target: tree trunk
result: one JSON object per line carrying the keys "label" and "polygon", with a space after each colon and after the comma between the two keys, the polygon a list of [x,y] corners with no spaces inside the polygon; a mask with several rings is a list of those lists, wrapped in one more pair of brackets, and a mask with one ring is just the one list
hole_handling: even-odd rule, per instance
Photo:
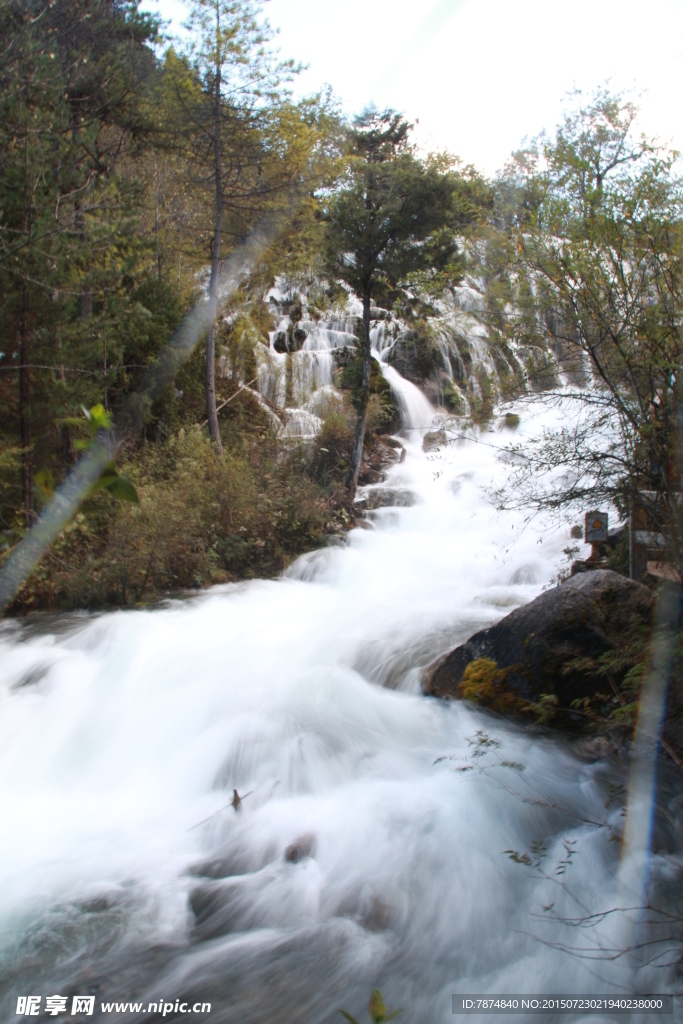
{"label": "tree trunk", "polygon": [[216,62],[214,124],[214,168],[216,199],[216,214],[214,236],[212,250],[212,262],[209,295],[209,311],[210,325],[207,333],[206,352],[206,395],[208,428],[210,436],[218,451],[222,450],[216,407],[215,382],[215,356],[216,322],[218,310],[218,294],[220,270],[223,214],[223,202],[221,172],[220,129],[221,77],[220,48],[220,19],[218,3],[216,9]]}
{"label": "tree trunk", "polygon": [[370,290],[366,288],[363,298],[363,320],[361,346],[362,368],[361,388],[351,461],[346,479],[346,487],[354,494],[356,489],[361,465],[366,422],[366,415],[370,392],[371,354],[370,331]]}
{"label": "tree trunk", "polygon": [[30,383],[28,329],[28,300],[26,284],[24,282],[22,296],[22,310],[20,330],[20,359],[19,392],[20,432],[22,455],[22,503],[25,529],[30,528],[33,517],[32,473],[31,456]]}

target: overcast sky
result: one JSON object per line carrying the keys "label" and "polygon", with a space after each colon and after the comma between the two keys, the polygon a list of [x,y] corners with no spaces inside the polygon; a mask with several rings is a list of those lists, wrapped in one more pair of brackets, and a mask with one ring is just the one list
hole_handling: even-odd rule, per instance
{"label": "overcast sky", "polygon": [[[559,122],[565,94],[575,86],[588,93],[609,79],[611,86],[639,95],[642,129],[683,150],[683,0],[468,0],[269,0],[264,7],[271,24],[279,29],[278,43],[282,56],[293,57],[309,66],[298,80],[297,93],[313,92],[328,82],[348,113],[356,113],[370,102],[403,110],[417,125],[418,141],[428,149],[447,149],[489,174],[501,167],[526,136],[530,137]],[[184,17],[181,0],[146,0],[145,5],[180,25]]]}

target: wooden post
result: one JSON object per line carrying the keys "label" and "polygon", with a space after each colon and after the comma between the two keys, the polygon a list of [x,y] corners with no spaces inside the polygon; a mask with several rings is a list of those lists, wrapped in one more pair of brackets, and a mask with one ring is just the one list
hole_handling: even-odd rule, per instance
{"label": "wooden post", "polygon": [[591,554],[587,560],[589,562],[600,562],[602,559],[600,548],[607,542],[608,530],[608,513],[594,511],[586,513],[585,518],[585,539],[586,543],[590,543],[592,548]]}

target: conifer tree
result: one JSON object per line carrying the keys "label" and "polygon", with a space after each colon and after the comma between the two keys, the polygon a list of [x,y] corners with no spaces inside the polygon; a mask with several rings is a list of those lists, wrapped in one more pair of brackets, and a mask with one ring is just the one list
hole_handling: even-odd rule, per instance
{"label": "conifer tree", "polygon": [[361,345],[362,377],[352,456],[346,483],[352,491],[356,489],[362,456],[367,406],[369,401],[371,361],[370,320],[371,299],[382,286],[395,287],[416,272],[443,269],[457,254],[453,232],[449,228],[453,220],[452,202],[456,187],[455,178],[432,164],[428,165],[417,158],[409,144],[410,125],[395,111],[378,112],[369,108],[355,120],[349,134],[350,155],[347,172],[338,189],[332,192],[325,215],[327,224],[326,251],[328,272],[347,283],[363,302],[363,315]]}
{"label": "conifer tree", "polygon": [[282,183],[282,174],[267,173],[279,147],[269,145],[269,135],[277,134],[276,111],[285,99],[281,86],[293,69],[292,62],[279,63],[267,46],[271,33],[267,24],[258,20],[261,5],[253,0],[192,0],[188,25],[194,37],[189,62],[172,58],[168,68],[173,70],[186,151],[194,165],[199,183],[213,191],[214,218],[210,250],[211,266],[208,294],[210,326],[206,342],[206,402],[209,433],[218,450],[222,449],[216,409],[215,376],[215,353],[221,270],[226,247],[226,234],[233,245],[246,234],[254,219]]}

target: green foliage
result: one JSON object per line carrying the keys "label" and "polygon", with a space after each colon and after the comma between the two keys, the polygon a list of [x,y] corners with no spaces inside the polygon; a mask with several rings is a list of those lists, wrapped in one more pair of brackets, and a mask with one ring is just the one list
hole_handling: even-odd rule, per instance
{"label": "green foliage", "polygon": [[451,281],[459,277],[461,266],[453,228],[453,199],[456,186],[454,176],[444,172],[439,162],[419,160],[408,144],[410,125],[395,111],[387,110],[381,113],[370,107],[354,121],[348,137],[349,154],[345,172],[336,188],[329,190],[322,214],[326,225],[323,262],[329,276],[346,283],[363,301],[363,315],[361,345],[362,371],[356,404],[358,409],[357,428],[347,480],[350,489],[355,490],[360,468],[371,377],[370,300],[381,291],[407,289],[415,275],[423,275],[419,282],[425,287],[426,278],[441,274]]}
{"label": "green foliage", "polygon": [[[92,446],[101,431],[110,431],[113,425],[113,418],[111,413],[105,410],[100,402],[88,410],[83,407],[83,419],[68,417],[58,422],[63,426],[73,426],[77,429],[85,428],[89,436],[85,439],[81,438],[74,441],[74,448],[78,451],[85,451]],[[90,487],[84,497],[89,497],[101,490],[106,490],[115,497],[128,502],[138,503],[137,491],[129,479],[118,471],[115,462],[109,461],[98,478]],[[44,500],[51,497],[54,490],[54,481],[49,470],[43,469],[34,478]]]}
{"label": "green foliage", "polygon": [[[28,583],[16,607],[76,606],[133,600],[140,589],[128,571],[142,559],[145,594],[229,575],[269,573],[335,527],[334,468],[323,485],[312,479],[309,452],[274,451],[259,413],[240,398],[220,419],[234,459],[220,471],[248,510],[257,499],[264,518],[252,517],[245,534],[221,521],[212,535],[212,505],[195,492],[206,488],[220,505],[212,464],[203,457],[194,465],[202,484],[192,484],[188,459],[168,456],[180,434],[189,435],[205,415],[205,364],[196,350],[136,422],[120,414],[197,297],[214,227],[215,208],[206,138],[215,128],[215,62],[210,51],[155,53],[156,22],[131,3],[59,1],[34,17],[30,4],[8,4],[0,12],[4,43],[0,71],[0,283],[4,333],[0,347],[0,549],[5,553],[23,534],[100,430],[117,425],[127,475],[110,463],[90,491],[80,512]],[[227,258],[264,210],[284,209],[312,244],[321,233],[314,191],[338,156],[338,126],[329,96],[293,104],[283,85],[293,68],[262,49],[269,33],[256,2],[221,2],[221,66],[226,73],[219,91],[219,147],[224,158],[221,187],[226,202],[222,256]],[[236,384],[255,377],[254,347],[274,325],[262,297],[291,242],[274,241],[236,296],[225,341],[228,373],[217,382],[218,401],[232,397]],[[253,450],[266,437],[263,466],[275,467],[268,488],[253,469]],[[153,502],[165,502],[164,541],[157,540]],[[194,521],[189,538],[171,522],[171,514]],[[197,2],[194,13],[200,21],[217,7]],[[164,480],[157,475],[158,466],[172,464]],[[284,465],[293,473],[291,486],[284,480]],[[243,490],[232,477],[243,473]],[[110,495],[130,504],[119,508]]]}
{"label": "green foliage", "polygon": [[475,374],[479,387],[477,391],[471,386],[469,392],[470,396],[469,400],[470,414],[473,424],[484,425],[488,423],[492,417],[496,392],[494,380],[479,366]]}
{"label": "green foliage", "polygon": [[607,651],[595,659],[587,658],[572,659],[562,668],[565,673],[578,671],[604,684],[593,696],[574,701],[571,705],[584,715],[594,728],[600,731],[615,729],[628,735],[634,729],[639,703],[638,699],[650,649],[651,631],[649,622],[635,623],[618,641],[614,649]]}
{"label": "green foliage", "polygon": [[314,478],[327,485],[336,476],[344,476],[348,468],[353,437],[353,427],[349,421],[349,417],[340,412],[333,411],[328,414],[323,422],[322,428],[316,440],[316,449],[313,461],[313,468]]}
{"label": "green foliage", "polygon": [[[377,407],[386,413],[386,426],[396,419],[397,412],[391,388],[382,373],[378,362],[372,357],[371,362],[369,389],[370,396],[376,396],[378,400]],[[339,381],[340,388],[348,392],[354,408],[360,409],[363,399],[363,365],[361,356],[354,356],[344,363]]]}
{"label": "green foliage", "polygon": [[[626,576],[630,575],[630,553],[629,530],[627,526],[623,531],[622,535],[614,547],[607,548],[606,567],[611,570]],[[579,536],[583,536],[583,529],[581,528]]]}
{"label": "green foliage", "polygon": [[[137,494],[139,503],[110,501],[101,488],[93,490],[72,522],[68,525],[25,584],[13,607],[14,611],[135,604],[165,594],[246,577],[277,575],[300,553],[323,544],[327,536],[345,530],[352,521],[352,511],[333,465],[316,475],[316,456],[300,445],[283,446],[256,420],[255,410],[249,408],[250,433],[237,412],[225,431],[229,449],[217,458],[209,439],[198,430],[180,430],[174,438],[148,445],[133,454],[123,468]],[[111,480],[101,485],[111,491]]]}
{"label": "green foliage", "polygon": [[456,182],[452,174],[443,173],[439,167],[419,161],[408,146],[409,124],[393,111],[379,113],[371,109],[356,119],[350,137],[352,152],[343,186],[331,194],[326,212],[326,258],[331,275],[342,279],[360,296],[373,295],[382,281],[394,286],[406,281],[409,275],[421,271],[443,270],[457,259],[457,249],[451,225]]}
{"label": "green foliage", "polygon": [[538,701],[529,705],[529,710],[532,711],[539,723],[545,725],[549,724],[556,718],[559,701],[555,694],[541,694]]}
{"label": "green foliage", "polygon": [[136,489],[127,476],[120,474],[114,462],[108,462],[98,480],[86,491],[86,498],[101,490],[105,490],[115,497],[128,502],[138,503],[139,499]]}
{"label": "green foliage", "polygon": [[[514,490],[526,503],[538,508],[601,501],[612,503],[625,516],[632,508],[643,514],[651,531],[664,535],[669,560],[683,567],[677,493],[681,476],[676,454],[679,421],[683,271],[681,240],[683,189],[673,153],[633,137],[636,108],[603,90],[567,114],[553,138],[544,137],[514,165],[507,185],[534,198],[521,222],[511,222],[506,235],[513,315],[506,317],[506,330],[524,343],[528,378],[536,389],[556,388],[555,371],[547,349],[552,348],[572,383],[584,410],[578,428],[553,430],[528,447]],[[549,468],[564,467],[567,485],[542,496],[537,480]],[[587,387],[587,370],[593,376],[592,386]]]}
{"label": "green foliage", "polygon": [[[232,379],[239,380],[246,382],[253,381],[257,374],[257,367],[254,351],[255,345],[263,341],[263,335],[250,316],[246,315],[239,315],[234,321],[229,329],[226,350],[229,362],[229,369]],[[268,323],[262,318],[263,324]],[[219,345],[221,340],[219,335]]]}
{"label": "green foliage", "polygon": [[465,414],[467,407],[464,397],[457,384],[449,380],[444,389],[444,404],[447,409],[455,414],[461,416]]}

